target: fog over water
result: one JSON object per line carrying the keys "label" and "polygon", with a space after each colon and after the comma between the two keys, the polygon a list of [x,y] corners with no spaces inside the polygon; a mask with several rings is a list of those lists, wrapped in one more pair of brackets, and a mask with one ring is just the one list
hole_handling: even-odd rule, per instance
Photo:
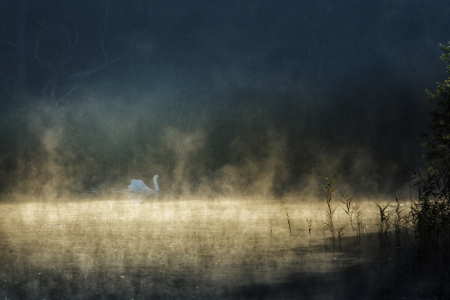
{"label": "fog over water", "polygon": [[[297,299],[432,299],[449,294],[447,269],[434,272],[432,258],[418,257],[413,248],[415,238],[408,215],[414,190],[400,184],[405,170],[426,170],[419,131],[428,131],[434,106],[427,102],[426,89],[434,90],[437,82],[447,78],[439,44],[450,41],[450,2],[446,0],[317,0],[306,1],[256,0],[134,0],[63,1],[53,0],[0,0],[0,298],[17,299]],[[158,175],[159,191],[137,200],[127,189],[133,179],[140,179],[153,190],[153,175]],[[328,211],[336,210],[335,221],[328,222],[326,198],[332,187],[338,186]],[[389,213],[390,221],[383,222],[383,212]],[[345,201],[354,200],[345,213]],[[321,191],[333,179],[336,183]]]}
{"label": "fog over water", "polygon": [[[285,203],[256,199],[175,200],[167,198],[160,202],[149,199],[141,205],[131,205],[129,201],[119,200],[46,202],[0,205],[4,213],[0,219],[0,246],[2,250],[0,277],[0,295],[12,299],[28,298],[33,299],[51,298],[74,299],[121,298],[146,299],[150,298],[183,299],[211,298],[218,299],[294,299],[300,296],[308,299],[361,297],[376,299],[383,295],[427,295],[437,286],[424,281],[421,286],[410,285],[417,275],[409,272],[413,267],[405,264],[402,259],[412,250],[407,247],[381,255],[375,234],[376,205],[368,201],[359,203],[365,212],[364,244],[355,244],[351,229],[346,230],[348,236],[333,244],[322,236],[320,217],[323,211],[321,206],[309,201]],[[342,210],[336,214],[336,224],[344,223],[347,217]],[[311,235],[305,220],[309,217],[313,218]],[[288,226],[286,211],[290,221]]]}

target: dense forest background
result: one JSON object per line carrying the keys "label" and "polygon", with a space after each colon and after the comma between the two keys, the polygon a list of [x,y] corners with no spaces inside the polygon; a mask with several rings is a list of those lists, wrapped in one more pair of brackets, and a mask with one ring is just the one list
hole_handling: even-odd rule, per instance
{"label": "dense forest background", "polygon": [[441,61],[439,43],[450,41],[450,3],[446,0],[319,0],[309,1],[249,0],[210,1],[202,0],[107,0],[103,1],[15,0],[0,0],[0,191],[34,193],[81,189],[123,188],[133,177],[150,183],[154,173],[161,176],[161,189],[177,194],[281,196],[306,189],[326,174],[346,182],[350,189],[367,193],[391,192],[399,187],[395,180],[402,170],[425,166],[418,131],[428,129],[432,106],[426,102],[425,88],[433,89],[436,82],[445,80],[445,64]]}

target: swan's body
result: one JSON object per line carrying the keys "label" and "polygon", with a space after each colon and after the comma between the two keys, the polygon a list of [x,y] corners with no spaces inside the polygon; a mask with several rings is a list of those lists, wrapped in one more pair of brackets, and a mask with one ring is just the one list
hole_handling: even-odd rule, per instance
{"label": "swan's body", "polygon": [[129,197],[133,202],[138,203],[142,203],[147,197],[156,192],[158,195],[159,193],[159,186],[157,180],[160,176],[156,175],[153,177],[154,187],[155,185],[155,190],[150,189],[149,187],[145,185],[145,183],[141,180],[131,179],[131,183],[128,187],[127,192],[130,192]]}

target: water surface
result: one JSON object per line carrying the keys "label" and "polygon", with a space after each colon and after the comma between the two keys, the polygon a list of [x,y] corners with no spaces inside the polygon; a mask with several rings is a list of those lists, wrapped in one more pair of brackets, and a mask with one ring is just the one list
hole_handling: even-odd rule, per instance
{"label": "water surface", "polygon": [[[337,227],[342,226],[344,235],[333,243],[328,232],[323,233],[325,203],[321,201],[310,202],[255,199],[148,199],[141,204],[134,204],[127,199],[88,198],[53,202],[37,201],[18,204],[12,203],[1,203],[0,234],[0,260],[3,267],[0,271],[0,296],[9,299],[70,299],[249,299],[291,299],[298,296],[314,299],[328,298],[337,299],[359,295],[364,299],[374,299],[383,294],[391,295],[395,289],[386,284],[393,276],[392,262],[398,258],[389,251],[381,251],[377,235],[377,208],[374,201],[357,202],[364,211],[364,233],[362,242],[357,243],[346,215],[340,206],[336,209],[335,222]],[[312,218],[311,236],[306,220]],[[402,251],[409,251],[406,245]]]}

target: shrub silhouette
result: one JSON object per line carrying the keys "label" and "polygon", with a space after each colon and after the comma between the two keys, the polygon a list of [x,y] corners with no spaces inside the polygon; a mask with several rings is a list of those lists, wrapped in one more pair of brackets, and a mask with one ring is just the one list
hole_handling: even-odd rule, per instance
{"label": "shrub silhouette", "polygon": [[[419,249],[424,251],[447,256],[450,254],[450,146],[450,77],[443,82],[438,82],[436,92],[427,91],[428,95],[428,101],[435,103],[437,107],[432,113],[431,134],[421,133],[423,137],[429,140],[421,145],[428,150],[426,156],[428,167],[428,176],[425,178],[417,173],[419,179],[418,186],[418,201],[414,203],[412,214],[413,219],[415,223]],[[450,41],[448,46],[440,45],[444,53],[440,58],[449,64],[447,67],[447,73],[450,74]]]}

